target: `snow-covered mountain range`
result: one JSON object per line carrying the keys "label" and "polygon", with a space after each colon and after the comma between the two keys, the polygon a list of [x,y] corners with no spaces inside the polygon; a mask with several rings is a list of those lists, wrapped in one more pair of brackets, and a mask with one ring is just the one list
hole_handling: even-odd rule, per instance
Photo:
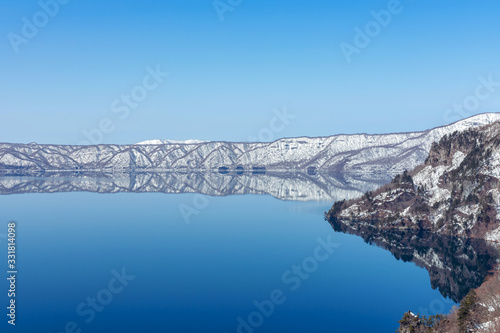
{"label": "snow-covered mountain range", "polygon": [[124,172],[135,170],[173,170],[239,172],[245,171],[262,172],[273,170],[277,171],[310,172],[321,170],[333,172],[380,173],[397,173],[407,169],[411,169],[425,160],[433,143],[437,141],[447,134],[489,124],[500,119],[500,113],[489,113],[479,115],[445,126],[419,132],[372,135],[365,134],[341,135],[313,138],[305,137],[281,139],[273,142],[263,143],[204,142],[204,141],[179,142],[155,140],[132,145],[91,145],[87,146],[65,145],[18,144],[4,143],[0,144],[0,173],[10,174],[84,170],[89,171]]}

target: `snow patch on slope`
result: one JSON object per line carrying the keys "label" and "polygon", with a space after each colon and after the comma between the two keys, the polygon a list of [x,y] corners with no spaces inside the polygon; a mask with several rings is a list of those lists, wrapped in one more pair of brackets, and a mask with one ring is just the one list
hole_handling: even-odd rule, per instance
{"label": "snow patch on slope", "polygon": [[182,140],[164,140],[154,139],[152,140],[148,140],[137,143],[135,144],[138,145],[153,145],[172,144],[197,144],[206,142],[208,141],[203,140],[193,139],[181,141]]}

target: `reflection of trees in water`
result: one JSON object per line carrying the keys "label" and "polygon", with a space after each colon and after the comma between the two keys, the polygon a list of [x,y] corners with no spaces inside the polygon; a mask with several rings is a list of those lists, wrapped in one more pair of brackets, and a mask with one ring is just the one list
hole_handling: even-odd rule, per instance
{"label": "reflection of trees in water", "polygon": [[424,231],[416,232],[408,231],[380,230],[367,224],[343,223],[337,220],[329,221],[335,231],[361,236],[367,244],[378,246],[390,251],[396,259],[414,263],[428,271],[433,289],[438,288],[442,295],[458,302],[472,289],[480,286],[485,278],[494,267],[499,254],[495,248],[482,240],[458,238],[440,235]]}
{"label": "reflection of trees in water", "polygon": [[390,181],[391,176],[386,174],[327,173],[314,170],[307,173],[299,172],[247,171],[239,169],[235,171],[213,172],[188,172],[156,171],[124,173],[84,172],[71,172],[45,173],[37,176],[20,174],[7,177],[0,177],[0,194],[37,193],[70,192],[83,191],[105,193],[125,192],[198,193],[214,196],[220,196],[246,194],[267,194],[283,200],[293,200],[302,201],[317,200],[334,201],[340,198],[355,198],[367,191],[373,190]]}

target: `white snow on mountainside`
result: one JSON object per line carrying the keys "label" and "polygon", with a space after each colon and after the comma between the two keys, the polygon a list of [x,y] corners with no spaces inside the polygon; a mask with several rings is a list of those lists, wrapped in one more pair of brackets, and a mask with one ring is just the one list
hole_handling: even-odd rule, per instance
{"label": "white snow on mountainside", "polygon": [[205,142],[207,142],[203,140],[199,140],[195,139],[182,141],[178,140],[161,140],[156,139],[152,140],[148,140],[137,143],[135,144],[140,145],[152,145],[171,144],[196,144]]}
{"label": "white snow on mountainside", "polygon": [[409,172],[398,175],[388,184],[353,201],[337,202],[330,212],[331,219],[338,219],[346,223],[369,223],[379,228],[391,230],[399,229],[430,230],[434,232],[455,236],[480,238],[496,242],[500,241],[500,180],[499,176],[500,160],[500,121],[480,128],[475,128],[443,137],[438,143],[434,144],[425,162]]}
{"label": "white snow on mountainside", "polygon": [[449,125],[418,132],[368,135],[370,134],[338,135],[314,138],[305,137],[280,139],[273,142],[201,142],[196,140],[180,142],[157,140],[147,141],[133,145],[96,145],[82,146],[60,145],[18,144],[0,143],[0,172],[9,173],[29,170],[38,171],[104,170],[109,171],[146,170],[164,170],[217,171],[228,172],[247,170],[260,173],[267,170],[282,171],[319,171],[369,173],[399,173],[406,169],[411,169],[424,161],[430,150],[432,144],[447,134],[489,124],[500,119],[500,113],[488,113],[474,116]]}

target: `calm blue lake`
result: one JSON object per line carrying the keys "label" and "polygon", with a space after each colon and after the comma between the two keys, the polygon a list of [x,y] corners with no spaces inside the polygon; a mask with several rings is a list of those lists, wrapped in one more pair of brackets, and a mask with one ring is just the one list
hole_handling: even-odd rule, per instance
{"label": "calm blue lake", "polygon": [[[435,309],[448,312],[454,303],[431,288],[428,272],[414,264],[398,260],[388,251],[367,244],[359,237],[336,232],[323,218],[323,212],[330,208],[332,202],[306,202],[282,201],[267,195],[246,195],[219,197],[205,197],[198,194],[126,193],[106,194],[77,192],[73,193],[2,195],[0,199],[2,227],[0,231],[1,251],[6,251],[7,221],[17,221],[18,278],[16,332],[184,332],[394,332],[403,313],[409,310],[427,309],[431,315]],[[6,314],[8,284],[2,279],[2,308]],[[2,314],[2,333],[8,328],[6,316]],[[6,260],[2,260],[1,266],[4,276],[7,269]]]}

